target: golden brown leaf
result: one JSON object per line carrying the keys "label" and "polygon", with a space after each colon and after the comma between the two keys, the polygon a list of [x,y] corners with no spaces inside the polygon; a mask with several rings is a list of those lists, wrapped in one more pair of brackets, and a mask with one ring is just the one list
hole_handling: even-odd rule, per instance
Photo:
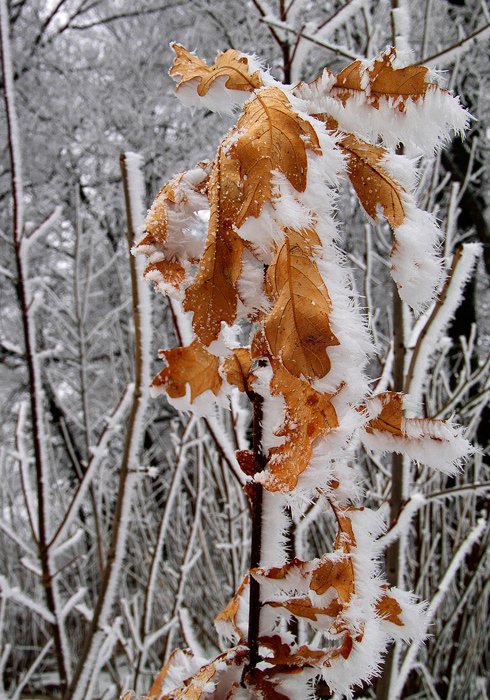
{"label": "golden brown leaf", "polygon": [[329,559],[324,560],[315,570],[312,575],[310,589],[319,595],[323,594],[330,588],[335,588],[341,604],[348,604],[355,589],[353,565],[351,558],[345,557],[338,561],[333,562]]}
{"label": "golden brown leaf", "polygon": [[218,622],[222,622],[231,624],[238,637],[241,639],[247,633],[238,627],[236,618],[242,599],[247,593],[249,585],[249,575],[247,574],[233,597],[222,611],[218,615],[215,619]]}
{"label": "golden brown leaf", "polygon": [[403,396],[401,393],[389,392],[383,392],[372,398],[381,400],[383,408],[376,418],[371,419],[363,428],[369,433],[372,433],[374,430],[391,433],[396,436],[401,437],[405,436],[402,430],[403,410]]}
{"label": "golden brown leaf", "polygon": [[238,387],[241,392],[249,392],[249,383],[255,378],[250,373],[251,367],[254,361],[250,354],[249,348],[238,348],[233,351],[233,354],[226,358],[223,365],[223,372],[229,384]]}
{"label": "golden brown leaf", "polygon": [[247,686],[252,688],[255,692],[253,696],[262,700],[290,700],[289,696],[283,694],[275,690],[277,683],[267,679],[266,677],[266,673],[258,668],[255,668],[246,674],[246,678]]}
{"label": "golden brown leaf", "polygon": [[276,303],[265,320],[264,328],[271,351],[276,357],[281,358],[284,367],[293,375],[299,379],[302,375],[308,379],[325,376],[330,369],[330,361],[327,352],[327,347],[340,344],[331,329],[329,319],[331,304],[327,289],[319,272],[314,257],[314,246],[320,246],[320,240],[315,232],[310,229],[300,231],[288,230],[283,244],[278,250],[274,260],[267,270],[266,281],[266,291]]}
{"label": "golden brown leaf", "polygon": [[221,147],[208,185],[210,208],[210,218],[209,231],[205,249],[194,281],[186,290],[184,302],[184,310],[193,312],[193,328],[199,339],[207,346],[219,336],[222,322],[232,325],[236,318],[238,294],[236,284],[241,271],[244,242],[236,233],[233,223],[237,208],[241,200],[241,191],[238,179],[237,162],[228,156],[225,142]]}
{"label": "golden brown leaf", "polygon": [[184,267],[178,262],[167,260],[163,260],[148,264],[144,272],[144,277],[157,283],[162,282],[177,288],[184,282],[186,275]]}
{"label": "golden brown leaf", "polygon": [[307,161],[306,147],[321,153],[317,135],[310,123],[299,117],[292,109],[286,96],[282,90],[274,87],[261,89],[255,98],[246,105],[237,127],[239,137],[234,150],[240,165],[240,171],[243,183],[244,199],[237,216],[236,224],[239,228],[250,215],[258,218],[266,201],[272,198],[272,190],[271,183],[274,169],[282,172],[298,192],[302,192],[306,189]]}
{"label": "golden brown leaf", "polygon": [[405,216],[402,194],[406,191],[390,177],[383,168],[381,162],[387,151],[379,146],[374,146],[350,134],[341,139],[340,145],[347,158],[349,178],[356,192],[363,207],[369,216],[375,221],[378,216],[378,207],[382,209],[384,216],[392,226],[398,227],[403,223]]}
{"label": "golden brown leaf", "polygon": [[176,650],[171,653],[168,660],[163,668],[160,672],[152,685],[151,690],[150,688],[149,696],[161,696],[163,692],[163,683],[166,676],[169,671],[175,663],[178,656],[182,654],[192,657],[192,653],[187,650]]}
{"label": "golden brown leaf", "polygon": [[329,606],[327,608],[314,606],[310,598],[306,597],[302,598],[293,598],[282,601],[264,601],[264,603],[272,607],[282,607],[288,610],[294,616],[308,619],[314,621],[318,620],[318,615],[327,615],[330,617],[337,617],[330,612],[334,609]]}
{"label": "golden brown leaf", "polygon": [[399,616],[403,611],[401,607],[397,601],[386,593],[384,593],[380,599],[376,602],[375,607],[379,616],[398,626],[404,626],[404,624]]}
{"label": "golden brown leaf", "polygon": [[425,81],[429,68],[422,66],[410,66],[398,69],[393,68],[392,63],[396,56],[396,49],[390,48],[381,55],[367,70],[368,79],[366,81],[366,70],[361,61],[356,61],[348,66],[338,75],[330,94],[339,99],[345,104],[347,100],[362,92],[370,104],[378,109],[381,98],[392,98],[396,107],[402,112],[405,110],[406,100],[410,98],[414,100],[424,96],[428,89],[435,86]]}
{"label": "golden brown leaf", "polygon": [[277,436],[285,436],[285,443],[269,451],[269,460],[270,474],[264,474],[261,480],[265,488],[271,491],[289,492],[296,486],[299,476],[308,466],[315,440],[326,435],[338,426],[337,416],[331,401],[333,395],[318,392],[306,381],[294,377],[273,357],[271,363],[273,371],[270,387],[272,396],[283,395],[286,405],[285,419],[280,429],[276,431]]}
{"label": "golden brown leaf", "polygon": [[255,462],[254,463],[253,453],[249,450],[240,450],[236,452],[236,457],[240,468],[245,475],[252,477],[256,473]]}
{"label": "golden brown leaf", "polygon": [[260,88],[263,84],[258,71],[251,74],[248,67],[248,61],[246,57],[239,58],[239,51],[230,49],[218,55],[214,65],[210,67],[203,61],[178,44],[173,44],[172,47],[177,55],[172,67],[169,72],[171,76],[182,76],[176,88],[176,93],[181,86],[197,78],[200,80],[196,90],[200,96],[204,96],[216,79],[223,76],[228,77],[224,87],[229,89],[252,92],[256,89]]}
{"label": "golden brown leaf", "polygon": [[191,393],[191,402],[197,396],[209,389],[217,396],[223,380],[218,373],[219,359],[207,351],[197,338],[188,346],[161,351],[168,364],[153,380],[152,387],[163,387],[171,398],[179,398],[185,396],[188,383]]}

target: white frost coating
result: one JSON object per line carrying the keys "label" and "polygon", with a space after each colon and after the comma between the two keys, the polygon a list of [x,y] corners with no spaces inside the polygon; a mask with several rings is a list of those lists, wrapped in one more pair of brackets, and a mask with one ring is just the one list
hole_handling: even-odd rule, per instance
{"label": "white frost coating", "polygon": [[410,45],[409,41],[411,24],[411,17],[406,0],[399,0],[399,6],[391,9],[391,14],[394,32],[395,47],[398,52],[410,52]]}
{"label": "white frost coating", "polygon": [[29,245],[36,241],[43,236],[56,224],[60,221],[63,209],[62,205],[58,205],[53,211],[45,220],[41,225],[36,228],[30,233],[29,232],[28,237]]}
{"label": "white frost coating", "polygon": [[198,641],[194,631],[190,614],[186,607],[181,607],[178,613],[181,627],[185,642],[195,657],[205,658],[205,653],[201,645]]}
{"label": "white frost coating", "polygon": [[368,0],[351,0],[342,7],[331,17],[324,23],[323,27],[312,33],[315,39],[325,42],[330,40],[335,31],[336,31],[343,26],[358,12],[368,5]]}
{"label": "white frost coating", "polygon": [[284,239],[284,232],[275,217],[275,212],[272,203],[268,200],[264,205],[261,213],[259,217],[248,217],[243,224],[237,231],[239,235],[243,240],[251,242],[253,246],[254,254],[261,263],[270,264],[273,258],[273,251],[275,247],[280,245]]}
{"label": "white frost coating", "polygon": [[430,302],[439,286],[442,278],[442,261],[437,254],[437,248],[440,238],[440,231],[434,217],[427,212],[416,208],[411,197],[404,195],[402,199],[405,212],[404,222],[394,230],[395,241],[391,254],[391,274],[397,286],[400,298],[417,311]]}
{"label": "white frost coating", "polygon": [[476,31],[465,39],[461,40],[456,46],[438,54],[432,58],[424,59],[424,64],[428,66],[436,66],[440,69],[446,68],[455,62],[459,58],[460,58],[476,44],[486,42],[490,37],[490,24],[488,24]]}
{"label": "white frost coating", "polygon": [[14,73],[11,54],[10,31],[10,20],[6,0],[0,0],[0,23],[1,45],[3,75],[5,86],[5,98],[8,124],[10,148],[12,163],[12,176],[15,202],[16,206],[15,233],[15,240],[19,244],[24,234],[24,211],[21,140],[15,105]]}
{"label": "white frost coating", "polygon": [[84,531],[82,528],[78,528],[73,535],[69,537],[63,542],[59,544],[56,548],[53,548],[53,555],[57,556],[70,549],[74,546],[81,540],[84,538]]}
{"label": "white frost coating", "polygon": [[423,494],[413,494],[405,504],[399,514],[395,525],[385,534],[378,538],[377,544],[384,549],[385,549],[399,539],[400,535],[408,529],[413,517],[425,504],[426,500]]}
{"label": "white frost coating", "polygon": [[[418,328],[419,333],[424,330],[424,334],[418,348],[417,356],[408,392],[417,405],[421,403],[431,357],[436,350],[442,337],[461,302],[465,286],[472,274],[478,259],[482,252],[482,246],[476,242],[463,245],[463,251],[450,280],[444,302],[435,315],[429,320],[425,318],[424,328]],[[410,346],[414,347],[417,342],[417,337],[411,337]]]}
{"label": "white frost coating", "polygon": [[124,153],[127,176],[127,181],[131,205],[131,212],[130,210],[132,229],[136,233],[144,220],[145,214],[144,204],[145,194],[145,186],[142,172],[143,158],[140,154],[132,152],[126,152]]}
{"label": "white frost coating", "polygon": [[164,677],[162,683],[162,693],[167,694],[181,686],[183,682],[192,676],[203,666],[208,663],[207,658],[200,656],[195,656],[191,651],[178,649],[172,653],[169,659],[169,666],[167,672]]}
{"label": "white frost coating", "polygon": [[[25,671],[19,680],[14,693],[11,697],[11,700],[19,700],[22,695],[22,691],[29,682],[36,671],[43,661],[48,652],[54,643],[54,638],[51,636],[26,672]],[[2,653],[2,659],[0,662],[0,673],[3,674],[2,663],[4,656]],[[5,649],[8,648],[9,645],[5,645]]]}
{"label": "white frost coating", "polygon": [[108,444],[115,431],[119,428],[121,422],[124,418],[131,402],[132,396],[134,389],[134,385],[130,384],[127,388],[119,404],[112,415],[106,419],[106,426],[99,440],[96,452],[91,458],[75,496],[71,501],[69,509],[52,542],[52,546],[56,547],[72,524],[74,520],[78,515],[81,504],[85,497],[87,490],[96,474],[100,470],[101,461],[105,455]]}
{"label": "white frost coating", "polygon": [[201,96],[197,93],[197,88],[200,82],[200,78],[194,78],[188,81],[178,88],[176,93],[180,100],[188,107],[206,108],[214,112],[222,114],[233,114],[237,107],[242,107],[250,97],[250,92],[246,91],[236,90],[226,88],[224,84],[228,81],[228,76],[220,76],[213,81],[205,95]]}
{"label": "white frost coating", "polygon": [[186,441],[192,433],[194,429],[197,418],[191,417],[184,430],[180,443],[176,448],[177,458],[170,487],[166,499],[164,512],[160,524],[154,555],[152,561],[148,583],[147,596],[145,604],[144,639],[149,633],[152,615],[153,601],[156,590],[156,584],[163,552],[163,544],[166,538],[172,515],[172,511],[187,464],[187,452],[191,445]]}
{"label": "white frost coating", "polygon": [[278,567],[283,566],[287,559],[287,553],[286,548],[288,544],[287,533],[291,523],[290,519],[285,510],[286,500],[283,494],[279,493],[272,493],[264,489],[263,496],[262,534],[261,551],[261,559],[260,566],[263,568]]}
{"label": "white frost coating", "polygon": [[49,623],[54,624],[56,620],[54,615],[43,605],[33,600],[19,589],[17,586],[11,587],[6,577],[0,575],[0,587],[2,598],[9,599],[22,606],[34,613],[40,616]]}
{"label": "white frost coating", "polygon": [[[367,448],[376,452],[384,452],[389,451],[407,455],[413,459],[448,474],[454,474],[459,470],[461,460],[473,453],[473,449],[462,433],[462,429],[452,425],[450,421],[410,418],[403,417],[401,424],[402,437],[385,431],[373,430],[369,432],[361,430],[360,435],[362,442]],[[368,413],[370,419],[378,416],[383,407],[383,402],[375,396],[368,401]],[[404,397],[405,404],[407,399]]]}
{"label": "white frost coating", "polygon": [[279,437],[275,434],[280,428],[284,422],[286,406],[285,400],[282,394],[272,396],[270,390],[270,384],[273,374],[271,367],[259,367],[254,370],[254,374],[257,378],[253,383],[252,388],[257,394],[263,398],[262,442],[262,445],[265,452],[284,443],[286,437]]}
{"label": "white frost coating", "polygon": [[[402,143],[420,148],[430,154],[448,140],[452,132],[462,134],[468,126],[471,115],[461,105],[458,98],[436,86],[429,87],[423,99],[414,100],[410,98],[406,100],[403,113],[397,106],[401,98],[381,97],[376,109],[369,102],[369,96],[363,91],[358,91],[349,98],[345,105],[333,96],[340,90],[332,87],[336,77],[325,71],[321,79],[310,86],[304,85],[297,89],[297,94],[303,101],[303,109],[311,114],[327,113],[337,120],[340,130],[353,133],[368,141],[375,143],[379,137],[388,148],[395,148],[398,143]],[[370,64],[364,61],[364,65],[366,72]]]}
{"label": "white frost coating", "polygon": [[436,593],[428,605],[425,616],[425,629],[420,631],[424,634],[418,641],[414,641],[410,646],[397,676],[393,691],[393,700],[398,700],[401,696],[406,680],[415,661],[422,642],[426,632],[449,588],[465,558],[473,546],[482,536],[487,526],[487,521],[483,518],[478,521],[476,526],[470,532],[454,556],[442,580],[439,585]]}
{"label": "white frost coating", "polygon": [[[113,522],[112,543],[115,547],[115,555],[105,573],[106,588],[104,597],[96,619],[97,629],[91,640],[91,644],[86,657],[81,675],[74,691],[73,700],[80,700],[86,694],[90,696],[91,688],[98,676],[98,671],[111,653],[118,638],[116,629],[121,620],[116,618],[112,627],[108,624],[117,595],[118,587],[131,519],[132,501],[136,486],[141,477],[138,467],[140,462],[139,458],[145,427],[145,416],[149,401],[150,365],[152,332],[151,321],[151,304],[148,287],[142,278],[143,264],[142,258],[132,261],[133,294],[135,310],[134,316],[136,341],[135,346],[135,365],[137,374],[132,399],[132,406],[126,435],[123,464],[121,468],[124,478],[119,481],[118,504],[120,511],[118,521]],[[128,170],[128,154],[125,155],[125,163],[128,182],[130,223],[135,233],[143,222],[144,211],[142,179],[139,173],[140,158],[130,153]],[[104,632],[98,632],[102,628]]]}
{"label": "white frost coating", "polygon": [[244,316],[258,310],[266,312],[270,309],[270,301],[265,293],[264,282],[264,267],[256,259],[246,247],[242,255],[242,271],[236,285],[240,299],[243,305],[243,310],[239,315]]}

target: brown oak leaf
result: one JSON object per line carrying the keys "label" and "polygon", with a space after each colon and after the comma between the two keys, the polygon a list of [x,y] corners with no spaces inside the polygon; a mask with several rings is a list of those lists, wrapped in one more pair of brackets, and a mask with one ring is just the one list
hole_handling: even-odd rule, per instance
{"label": "brown oak leaf", "polygon": [[262,88],[253,100],[246,104],[237,126],[238,139],[233,150],[239,162],[244,194],[244,198],[236,218],[236,224],[239,228],[250,215],[258,218],[266,201],[272,198],[272,184],[273,171],[277,170],[284,174],[296,190],[303,192],[306,187],[307,163],[307,147],[321,154],[317,135],[311,124],[298,116],[292,109],[287,97],[283,91],[274,87]]}
{"label": "brown oak leaf", "polygon": [[152,387],[163,387],[171,398],[179,398],[185,396],[188,383],[190,387],[191,395],[191,402],[199,395],[209,389],[217,396],[223,380],[218,371],[219,359],[207,351],[197,338],[188,346],[161,351],[168,364],[153,380]]}
{"label": "brown oak leaf", "polygon": [[237,161],[229,157],[226,139],[221,147],[212,172],[208,186],[210,209],[209,231],[204,252],[195,279],[185,292],[184,307],[185,311],[193,311],[193,327],[196,334],[206,347],[219,336],[222,322],[232,325],[236,318],[238,295],[236,283],[241,271],[244,242],[237,234],[233,223],[242,195],[239,181]]}
{"label": "brown oak leaf", "polygon": [[173,43],[172,47],[176,54],[176,58],[172,67],[169,72],[171,76],[182,76],[176,88],[176,92],[185,84],[199,78],[197,89],[199,96],[204,96],[216,79],[223,76],[228,77],[224,87],[229,89],[252,92],[256,89],[260,88],[263,84],[258,71],[250,74],[247,58],[243,56],[239,58],[239,52],[230,48],[223,53],[218,54],[214,65],[210,67],[201,59],[194,55],[178,44]]}
{"label": "brown oak leaf", "polygon": [[376,610],[379,616],[398,626],[404,626],[404,624],[399,616],[403,611],[398,602],[386,592],[385,592],[375,605]]}
{"label": "brown oak leaf", "polygon": [[383,52],[367,69],[362,61],[355,61],[338,74],[330,94],[339,99],[345,105],[347,100],[362,92],[370,105],[379,108],[381,98],[393,98],[395,107],[401,112],[405,111],[406,102],[409,98],[415,100],[425,96],[428,89],[438,87],[425,81],[429,68],[422,66],[410,66],[403,68],[395,69],[392,65],[397,53],[393,47]]}
{"label": "brown oak leaf", "polygon": [[280,357],[285,368],[293,375],[299,379],[302,375],[308,379],[325,376],[330,369],[330,361],[327,352],[327,347],[340,344],[331,329],[329,318],[331,304],[327,289],[319,272],[314,257],[314,247],[321,245],[317,234],[311,229],[301,231],[287,230],[284,242],[279,248],[272,263],[268,268],[266,276],[266,291],[275,302],[274,306],[266,318],[264,326],[267,339],[272,352],[276,357]]}
{"label": "brown oak leaf", "polygon": [[402,196],[405,190],[388,175],[382,166],[382,160],[388,151],[380,146],[374,146],[350,134],[341,139],[340,145],[347,158],[349,178],[365,211],[375,221],[378,217],[378,206],[382,211],[384,216],[392,226],[397,227],[403,223],[405,216]]}
{"label": "brown oak leaf", "polygon": [[[403,394],[394,392],[383,392],[372,398],[382,401],[382,409],[378,415],[372,419],[364,426],[364,430],[369,433],[375,431],[387,432],[399,437],[405,436],[402,430],[403,410]],[[367,404],[369,405],[369,398]]]}
{"label": "brown oak leaf", "polygon": [[264,603],[272,607],[281,607],[287,609],[290,613],[296,617],[305,618],[314,621],[318,620],[318,615],[333,617],[336,617],[339,611],[338,604],[334,606],[330,604],[326,608],[313,605],[311,599],[307,597],[300,598],[293,598],[282,601],[264,601]]}
{"label": "brown oak leaf", "polygon": [[223,372],[229,385],[237,386],[240,391],[245,392],[249,392],[249,383],[254,380],[254,375],[250,373],[251,367],[254,361],[250,354],[250,348],[238,348],[233,350],[233,354],[226,358],[223,365]]}
{"label": "brown oak leaf", "polygon": [[271,358],[270,360],[273,371],[270,387],[272,396],[283,395],[286,404],[285,417],[282,425],[276,432],[276,436],[285,436],[285,443],[269,451],[269,462],[270,472],[261,472],[259,479],[267,490],[288,492],[295,488],[299,476],[308,466],[315,440],[329,433],[338,426],[337,415],[331,401],[333,395],[316,391],[309,383],[290,374],[278,360]]}

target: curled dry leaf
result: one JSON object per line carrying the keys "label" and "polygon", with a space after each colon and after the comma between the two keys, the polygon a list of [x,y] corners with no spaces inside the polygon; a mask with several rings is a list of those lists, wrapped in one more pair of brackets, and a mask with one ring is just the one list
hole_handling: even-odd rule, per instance
{"label": "curled dry leaf", "polygon": [[403,626],[403,623],[400,617],[403,611],[398,602],[392,597],[391,597],[385,592],[382,596],[376,603],[375,607],[379,616],[388,621],[398,626]]}
{"label": "curled dry leaf", "polygon": [[[376,417],[368,421],[364,428],[366,432],[371,433],[375,431],[390,433],[395,436],[402,437],[406,437],[402,431],[403,411],[403,394],[394,392],[383,392],[372,398],[382,402],[382,408]],[[368,407],[372,399],[368,399],[367,403]]]}
{"label": "curled dry leaf", "polygon": [[225,359],[222,370],[227,381],[230,385],[237,386],[239,390],[246,393],[250,391],[250,383],[254,380],[254,376],[250,371],[254,361],[251,356],[249,348],[239,348],[233,350],[233,354]]}
{"label": "curled dry leaf", "polygon": [[271,607],[277,607],[285,608],[289,612],[296,617],[310,620],[315,622],[318,621],[318,616],[327,616],[335,619],[341,610],[335,600],[326,607],[316,606],[312,603],[311,599],[307,597],[299,597],[281,601],[265,601],[263,602]]}
{"label": "curled dry leaf", "polygon": [[327,289],[319,272],[314,257],[314,247],[320,245],[320,241],[313,229],[300,231],[288,230],[284,242],[279,248],[266,276],[266,291],[276,303],[265,319],[264,328],[272,353],[281,360],[285,368],[297,378],[305,377],[309,379],[326,375],[330,369],[330,362],[327,352],[327,347],[340,344],[331,329],[329,318],[331,304]]}
{"label": "curled dry leaf", "polygon": [[168,364],[153,380],[152,386],[156,388],[163,388],[170,398],[180,398],[186,395],[187,385],[189,385],[191,394],[191,402],[206,390],[210,390],[217,396],[222,383],[222,379],[218,372],[219,358],[209,353],[199,340],[195,339],[189,346],[161,351]]}
{"label": "curled dry leaf", "polygon": [[237,161],[229,157],[225,142],[221,147],[208,185],[210,209],[209,231],[204,252],[195,279],[185,292],[184,309],[193,312],[193,328],[199,339],[207,346],[219,336],[222,322],[232,325],[236,318],[238,294],[236,284],[241,272],[244,241],[235,233],[234,221],[237,209],[242,197]]}
{"label": "curled dry leaf", "polygon": [[372,107],[378,108],[382,98],[391,98],[393,105],[401,112],[405,111],[407,99],[417,100],[424,97],[428,89],[436,86],[425,81],[429,68],[422,66],[411,66],[397,69],[393,68],[393,62],[397,56],[394,48],[390,48],[367,66],[363,61],[355,61],[338,74],[330,94],[341,100],[344,106],[349,99],[361,94]]}
{"label": "curled dry leaf", "polygon": [[347,157],[349,178],[366,213],[375,221],[378,217],[378,207],[393,228],[399,226],[404,222],[405,214],[402,197],[405,190],[388,175],[382,166],[382,161],[388,151],[379,146],[374,146],[350,134],[341,139],[340,146]]}
{"label": "curled dry leaf", "polygon": [[[155,687],[156,692],[149,693],[160,700],[201,700],[209,700],[216,697],[214,690],[222,684],[230,688],[239,676],[241,668],[247,657],[248,651],[243,647],[235,647],[220,655],[210,663],[203,666],[193,675],[184,681],[180,687],[163,694],[158,693],[158,687],[162,687],[165,676],[169,670],[169,662],[164,668],[153,685],[152,692]],[[207,685],[211,682],[213,684],[212,689]]]}
{"label": "curled dry leaf", "polygon": [[248,594],[249,588],[249,575],[247,574],[233,597],[222,611],[218,615],[215,619],[219,630],[220,623],[231,626],[237,637],[241,640],[245,638],[248,630],[240,628],[237,618],[240,608],[240,607],[244,605],[244,601]]}
{"label": "curled dry leaf", "polygon": [[338,426],[337,415],[331,401],[333,395],[316,391],[307,381],[295,377],[286,370],[278,360],[270,358],[273,374],[270,385],[271,394],[275,396],[280,394],[285,398],[286,408],[284,422],[275,435],[285,437],[285,443],[269,451],[269,464],[270,472],[262,472],[257,479],[270,491],[288,492],[294,489],[298,481],[298,477],[308,466],[311,456],[314,440],[326,435]]}
{"label": "curled dry leaf", "polygon": [[347,164],[347,175],[365,211],[374,220],[378,219],[379,209],[392,227],[397,227],[403,223],[405,216],[403,201],[403,196],[405,189],[390,176],[383,167],[383,160],[388,153],[386,149],[378,145],[373,145],[351,134],[345,134],[339,130],[337,121],[325,113],[312,115],[325,123],[328,130],[340,132],[339,147],[346,156]]}
{"label": "curled dry leaf", "polygon": [[200,79],[196,90],[200,96],[204,96],[217,78],[227,77],[225,87],[229,89],[252,92],[263,85],[259,72],[250,73],[248,66],[248,59],[244,56],[240,57],[240,52],[230,49],[218,55],[214,65],[210,67],[203,61],[180,45],[173,43],[172,47],[177,56],[170,71],[170,76],[181,76],[181,80],[177,86],[176,91],[184,85],[195,79]]}
{"label": "curled dry leaf", "polygon": [[307,147],[321,154],[317,135],[311,124],[300,117],[293,110],[284,91],[274,87],[262,88],[253,100],[246,104],[237,126],[238,139],[233,150],[240,164],[240,172],[243,184],[244,198],[236,218],[236,224],[238,229],[250,215],[258,218],[266,201],[272,198],[272,185],[273,171],[277,170],[285,175],[296,190],[302,192],[306,189],[307,167]]}

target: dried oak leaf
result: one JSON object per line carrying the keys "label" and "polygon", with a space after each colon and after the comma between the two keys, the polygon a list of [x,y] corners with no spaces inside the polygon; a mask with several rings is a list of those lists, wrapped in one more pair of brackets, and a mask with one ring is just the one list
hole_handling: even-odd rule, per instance
{"label": "dried oak leaf", "polygon": [[240,450],[236,452],[236,456],[239,466],[243,473],[248,476],[253,477],[256,472],[256,468],[254,459],[253,452],[249,450]]}
{"label": "dried oak leaf", "polygon": [[259,698],[262,700],[290,700],[289,696],[279,692],[275,689],[278,683],[267,679],[267,675],[266,672],[258,668],[254,668],[244,676],[247,687],[253,689],[255,692],[253,697]]}
{"label": "dried oak leaf", "polygon": [[352,595],[355,591],[355,576],[352,558],[350,556],[352,549],[356,546],[356,542],[350,517],[346,514],[353,508],[342,509],[334,506],[338,529],[335,545],[335,552],[342,552],[344,556],[334,561],[326,556],[321,558],[318,564],[313,571],[309,588],[319,595],[323,594],[332,587],[336,590],[338,598],[342,605],[347,605]]}
{"label": "dried oak leaf", "polygon": [[[207,192],[207,184],[209,179],[210,163],[199,163],[194,170],[176,175],[164,186],[155,199],[147,215],[143,231],[143,237],[135,247],[135,252],[146,254],[150,259],[144,273],[145,278],[157,284],[169,285],[178,289],[184,282],[186,278],[186,272],[181,260],[174,246],[167,247],[169,235],[169,213],[174,213],[178,221],[193,213],[196,206],[196,195],[200,195],[197,200],[206,198]],[[186,259],[190,262],[197,262],[195,255],[182,241],[180,245]],[[189,197],[192,193],[194,201],[189,205]]]}
{"label": "dried oak leaf", "polygon": [[195,339],[190,345],[162,351],[162,354],[169,364],[153,380],[152,387],[162,387],[171,398],[180,398],[186,395],[187,385],[190,385],[191,397],[191,402],[199,395],[209,389],[217,396],[222,383],[222,379],[218,372],[219,358],[209,353],[199,340]]}
{"label": "dried oak leaf", "polygon": [[339,600],[343,605],[348,604],[355,589],[353,564],[351,558],[346,556],[334,562],[329,559],[322,560],[313,572],[310,585],[310,589],[319,595],[326,593],[331,587],[336,590]]}
{"label": "dried oak leaf", "polygon": [[403,195],[406,191],[401,185],[391,178],[383,167],[382,161],[388,152],[383,147],[373,145],[351,134],[345,134],[339,130],[337,121],[325,113],[319,113],[312,116],[324,122],[328,130],[338,131],[341,138],[338,145],[347,158],[347,173],[351,183],[366,213],[375,221],[378,217],[378,208],[382,211],[384,216],[392,226],[397,227],[403,223],[405,216],[403,201]]}
{"label": "dried oak leaf", "polygon": [[173,66],[169,72],[171,76],[182,76],[176,88],[176,92],[184,85],[195,79],[200,79],[196,90],[200,96],[204,96],[217,78],[227,77],[225,87],[229,89],[252,92],[264,85],[258,72],[250,73],[248,66],[248,59],[244,56],[240,57],[240,52],[230,49],[218,55],[213,66],[208,66],[205,62],[188,51],[180,45],[173,43],[172,47],[176,54]]}
{"label": "dried oak leaf", "polygon": [[379,616],[398,626],[404,626],[404,624],[399,616],[403,611],[398,602],[393,598],[389,596],[387,592],[384,592],[380,599],[375,603],[375,608]]}
{"label": "dried oak leaf", "polygon": [[187,288],[183,306],[186,311],[193,311],[193,327],[196,334],[206,347],[219,336],[222,322],[232,325],[236,318],[238,295],[236,283],[241,272],[242,262],[242,253],[246,243],[235,233],[234,221],[237,209],[242,199],[237,160],[229,156],[227,139],[220,148],[208,185],[208,195],[210,206],[210,217],[209,230],[205,248],[196,276],[191,285]]}
{"label": "dried oak leaf", "polygon": [[254,361],[250,353],[250,349],[246,348],[238,348],[232,351],[234,353],[225,359],[222,370],[227,381],[230,385],[237,386],[240,391],[245,392],[249,392],[249,383],[254,380],[254,375],[250,373],[251,367]]}
{"label": "dried oak leaf", "polygon": [[[215,696],[214,691],[205,689],[206,685],[212,680],[216,688],[223,683],[224,676],[234,664],[238,670],[247,658],[248,652],[244,647],[235,647],[220,655],[210,663],[200,668],[199,671],[185,681],[180,687],[160,696],[159,700],[200,700],[201,697],[209,699]],[[235,678],[228,679],[231,686]],[[160,688],[164,677],[160,678]]]}
{"label": "dried oak leaf", "polygon": [[[405,437],[404,433],[402,429],[403,415],[403,394],[394,392],[383,392],[378,394],[372,398],[382,401],[382,409],[378,415],[370,420],[363,428],[369,433],[376,431],[387,432],[399,437]],[[367,404],[369,405],[369,398]]]}
{"label": "dried oak leaf", "polygon": [[299,379],[286,370],[278,360],[270,358],[273,374],[270,385],[271,395],[276,396],[280,394],[284,397],[286,406],[284,422],[276,432],[276,436],[285,436],[285,443],[268,451],[270,472],[262,472],[257,478],[267,490],[288,492],[294,489],[297,484],[299,475],[309,466],[314,441],[338,427],[337,415],[331,401],[333,395],[316,391],[307,381]]}
{"label": "dried oak leaf", "polygon": [[306,188],[307,168],[307,148],[321,154],[318,138],[313,126],[294,112],[284,92],[277,87],[268,87],[260,90],[254,99],[247,103],[237,125],[238,139],[233,150],[240,164],[240,172],[243,184],[244,198],[237,215],[236,224],[238,229],[249,216],[259,217],[265,201],[272,199],[272,177],[275,170],[282,172],[297,191],[303,192]]}
{"label": "dried oak leaf", "polygon": [[162,696],[163,692],[163,685],[165,678],[171,669],[178,665],[177,659],[183,655],[192,658],[193,654],[188,650],[180,650],[178,649],[171,653],[165,665],[153,683],[148,695],[151,697]]}
{"label": "dried oak leaf", "polygon": [[392,226],[397,227],[403,223],[405,216],[402,196],[405,190],[388,175],[382,166],[382,160],[387,153],[385,149],[379,146],[374,146],[350,134],[342,139],[339,145],[347,157],[348,175],[363,207],[369,216],[375,221],[378,216],[378,207],[382,210],[384,216]]}
{"label": "dried oak leaf", "polygon": [[[187,202],[189,190],[193,190],[197,194],[206,195],[211,165],[207,162],[200,162],[193,171],[188,171],[175,175],[160,191],[156,197],[147,215],[143,230],[143,237],[136,246],[136,251],[140,248],[144,250],[146,246],[157,243],[165,244],[168,237],[168,209],[178,205],[182,206]],[[197,179],[191,176],[196,173],[200,173]]]}
{"label": "dried oak leaf", "polygon": [[[291,648],[288,644],[284,643],[279,635],[265,636],[260,638],[260,645],[265,646],[273,651],[273,661],[275,667],[282,666],[282,667],[295,666],[302,668],[306,666],[314,666],[321,662],[325,656],[325,651],[312,649],[305,645]],[[268,657],[269,662],[271,657]]]}
{"label": "dried oak leaf", "polygon": [[248,597],[249,581],[249,575],[247,574],[233,597],[222,611],[218,615],[215,619],[215,623],[225,623],[226,625],[230,624],[240,640],[246,638],[247,631],[239,627],[237,620],[237,614],[245,598]]}
{"label": "dried oak leaf", "polygon": [[327,289],[320,274],[314,258],[314,246],[320,246],[320,239],[312,229],[300,231],[288,230],[286,236],[266,274],[266,292],[276,302],[264,322],[265,333],[271,350],[276,357],[280,357],[285,368],[293,375],[300,379],[302,375],[308,379],[325,376],[330,369],[330,361],[327,352],[327,347],[340,344],[331,329],[329,318],[331,304]]}
{"label": "dried oak leaf", "polygon": [[338,74],[330,93],[334,97],[340,99],[344,105],[350,98],[362,93],[370,105],[379,108],[381,98],[391,98],[394,106],[401,112],[405,111],[407,99],[416,100],[425,96],[428,89],[439,87],[425,81],[429,68],[422,66],[410,66],[398,69],[393,68],[393,62],[396,57],[396,52],[394,48],[389,48],[367,67],[360,61],[355,61]]}
{"label": "dried oak leaf", "polygon": [[292,598],[282,601],[264,601],[263,604],[267,604],[271,607],[279,607],[287,609],[294,616],[311,620],[316,622],[319,615],[331,617],[336,617],[341,611],[336,600],[334,605],[330,604],[326,607],[321,607],[313,605],[312,600],[306,596],[301,598]]}
{"label": "dried oak leaf", "polygon": [[[167,284],[173,287],[178,288],[182,285],[186,277],[186,273],[184,268],[179,262],[164,259],[156,262],[150,262],[147,266],[144,272],[144,277],[149,280],[159,283]],[[158,273],[156,277],[155,273]]]}

